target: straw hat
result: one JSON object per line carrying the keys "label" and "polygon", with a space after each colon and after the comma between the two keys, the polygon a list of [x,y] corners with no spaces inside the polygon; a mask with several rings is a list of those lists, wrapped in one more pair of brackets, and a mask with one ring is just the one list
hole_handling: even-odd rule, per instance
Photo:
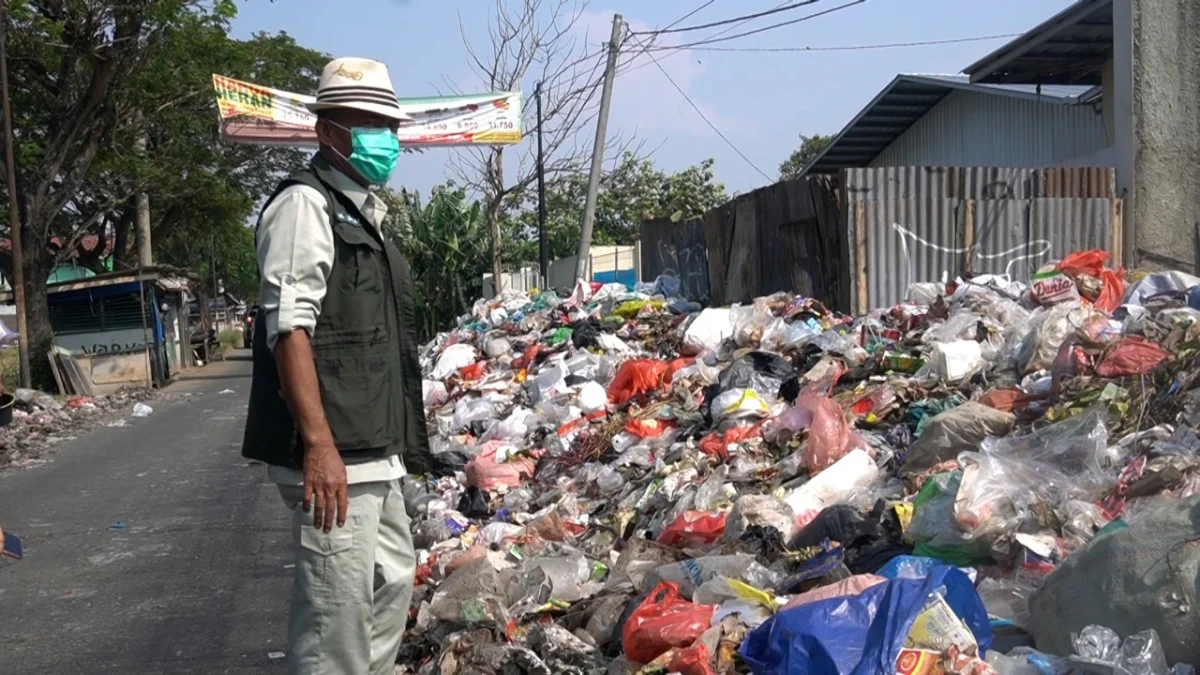
{"label": "straw hat", "polygon": [[332,61],[324,68],[315,102],[306,104],[308,111],[315,113],[325,110],[342,108],[361,110],[397,120],[405,121],[413,119],[400,110],[396,95],[386,65],[373,60],[358,58],[340,58]]}

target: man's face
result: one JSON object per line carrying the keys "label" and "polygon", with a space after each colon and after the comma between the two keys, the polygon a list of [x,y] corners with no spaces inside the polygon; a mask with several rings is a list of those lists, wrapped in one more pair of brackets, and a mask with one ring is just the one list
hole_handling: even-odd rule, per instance
{"label": "man's face", "polygon": [[395,119],[364,111],[349,109],[334,109],[322,113],[315,128],[320,144],[334,149],[343,157],[349,157],[352,151],[351,135],[349,130],[358,127],[386,129],[396,132],[400,123]]}

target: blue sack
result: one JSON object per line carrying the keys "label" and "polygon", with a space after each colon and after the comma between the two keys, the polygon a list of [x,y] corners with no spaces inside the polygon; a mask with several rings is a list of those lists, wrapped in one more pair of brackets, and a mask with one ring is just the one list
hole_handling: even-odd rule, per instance
{"label": "blue sack", "polygon": [[931,569],[925,579],[897,579],[873,586],[856,596],[833,598],[808,604],[778,614],[749,634],[738,652],[755,675],[877,675],[895,672],[895,663],[911,628],[929,596],[944,587],[946,602],[971,630],[983,656],[991,646],[992,634],[986,610],[969,578],[955,567],[939,566]]}

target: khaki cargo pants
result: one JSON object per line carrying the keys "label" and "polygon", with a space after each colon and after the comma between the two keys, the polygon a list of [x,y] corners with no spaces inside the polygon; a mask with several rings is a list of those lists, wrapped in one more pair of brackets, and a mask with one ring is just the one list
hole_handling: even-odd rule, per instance
{"label": "khaki cargo pants", "polygon": [[391,675],[407,620],[415,573],[415,557],[407,514],[399,481],[349,484],[349,507],[345,526],[327,534],[313,527],[312,514],[302,511],[303,488],[279,485],[280,492],[292,513],[292,527],[295,544],[295,572],[290,614],[288,662],[290,675]]}

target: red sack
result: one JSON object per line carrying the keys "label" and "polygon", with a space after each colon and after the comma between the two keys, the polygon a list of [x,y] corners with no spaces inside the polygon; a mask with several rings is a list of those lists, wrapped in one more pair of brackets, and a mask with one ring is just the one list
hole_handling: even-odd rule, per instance
{"label": "red sack", "polygon": [[710,627],[715,607],[695,604],[683,599],[676,584],[662,581],[629,617],[622,631],[622,646],[627,657],[632,661],[644,664],[652,661],[673,648],[689,647]]}
{"label": "red sack", "polygon": [[660,388],[667,373],[669,365],[665,362],[651,359],[639,359],[625,362],[620,368],[608,390],[609,401],[617,405],[623,405],[632,399],[654,391]]}
{"label": "red sack", "polygon": [[761,435],[761,425],[757,424],[752,426],[740,426],[729,429],[724,432],[713,432],[704,437],[700,442],[699,447],[702,452],[711,457],[717,458],[723,462],[729,459],[729,447]]}
{"label": "red sack", "polygon": [[668,666],[670,672],[682,675],[715,675],[710,666],[710,659],[707,648],[702,644],[698,643],[686,649],[676,650]]}
{"label": "red sack", "polygon": [[695,548],[712,545],[724,534],[726,523],[726,513],[710,513],[703,511],[687,511],[664,529],[658,538],[658,542],[664,545],[679,548]]}
{"label": "red sack", "polygon": [[1107,351],[1096,368],[1096,374],[1105,378],[1115,378],[1143,374],[1152,370],[1172,355],[1156,344],[1137,338],[1129,338]]}

